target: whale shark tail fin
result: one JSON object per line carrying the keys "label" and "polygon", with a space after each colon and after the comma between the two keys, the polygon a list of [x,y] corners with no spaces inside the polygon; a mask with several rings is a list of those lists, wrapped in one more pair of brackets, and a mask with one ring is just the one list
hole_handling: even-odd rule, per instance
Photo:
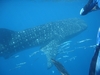
{"label": "whale shark tail fin", "polygon": [[11,55],[12,57],[13,53],[10,53],[6,54],[7,49],[6,49],[8,45],[9,48],[9,43],[12,39],[12,38],[15,34],[16,32],[15,31],[4,28],[0,28],[0,56],[5,57],[3,58],[8,59]]}
{"label": "whale shark tail fin", "polygon": [[15,34],[15,31],[9,30],[10,29],[0,28],[0,44],[4,45],[9,43],[9,42],[12,38],[13,34]]}

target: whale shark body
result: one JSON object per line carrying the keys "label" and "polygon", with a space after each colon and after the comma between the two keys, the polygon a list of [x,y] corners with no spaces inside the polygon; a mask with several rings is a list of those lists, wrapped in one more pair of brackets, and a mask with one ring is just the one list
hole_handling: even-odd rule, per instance
{"label": "whale shark body", "polygon": [[2,28],[0,28],[0,57],[4,57],[6,59],[19,52],[27,49],[30,48],[38,46],[41,46],[41,52],[42,50],[45,54],[47,58],[48,63],[47,61],[48,68],[52,66],[51,58],[55,59],[56,56],[58,52],[59,45],[64,42],[75,36],[86,29],[87,27],[87,25],[81,20],[76,18],[74,19],[68,19],[55,22],[53,22],[37,26],[32,28],[26,29],[22,31],[13,31],[8,29]]}

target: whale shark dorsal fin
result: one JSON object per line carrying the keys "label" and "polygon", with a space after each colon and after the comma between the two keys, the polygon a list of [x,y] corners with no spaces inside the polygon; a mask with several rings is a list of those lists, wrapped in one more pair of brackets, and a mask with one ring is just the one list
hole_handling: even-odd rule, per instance
{"label": "whale shark dorsal fin", "polygon": [[15,31],[10,30],[5,28],[0,28],[0,44],[4,44],[2,45],[7,44],[8,44],[11,39],[13,34],[15,34]]}

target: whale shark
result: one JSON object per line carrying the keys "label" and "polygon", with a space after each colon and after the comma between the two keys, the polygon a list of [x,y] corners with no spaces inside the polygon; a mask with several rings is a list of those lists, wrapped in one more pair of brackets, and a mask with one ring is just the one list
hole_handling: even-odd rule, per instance
{"label": "whale shark", "polygon": [[69,18],[71,19],[59,20],[61,21],[52,22],[41,25],[34,26],[33,28],[23,29],[25,30],[19,31],[15,31],[8,29],[4,28],[0,28],[0,57],[2,57],[6,59],[10,58],[13,55],[21,51],[31,48],[38,46],[40,46],[41,49],[40,50],[46,55],[47,61],[47,65],[49,69],[52,65],[51,57],[53,59],[55,59],[58,53],[59,48],[60,44],[61,44],[66,41],[72,38],[83,31],[87,29],[87,26],[83,20],[76,18]]}

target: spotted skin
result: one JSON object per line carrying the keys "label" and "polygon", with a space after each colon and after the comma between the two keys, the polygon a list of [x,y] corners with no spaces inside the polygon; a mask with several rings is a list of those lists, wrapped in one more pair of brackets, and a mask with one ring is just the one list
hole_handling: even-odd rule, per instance
{"label": "spotted skin", "polygon": [[[55,59],[56,56],[58,51],[57,51],[60,44],[66,41],[75,36],[86,29],[87,27],[87,26],[82,20],[75,18],[73,19],[68,19],[55,22],[53,22],[37,26],[32,28],[26,29],[22,31],[18,31],[18,32],[10,30],[4,28],[0,28],[0,34],[3,34],[1,35],[0,36],[0,56],[6,58],[6,59],[19,52],[23,50],[25,50],[33,47],[40,46],[41,46],[41,51],[43,51],[46,55],[48,63],[48,67],[52,67],[51,58]],[[5,35],[6,33],[6,37]]]}

